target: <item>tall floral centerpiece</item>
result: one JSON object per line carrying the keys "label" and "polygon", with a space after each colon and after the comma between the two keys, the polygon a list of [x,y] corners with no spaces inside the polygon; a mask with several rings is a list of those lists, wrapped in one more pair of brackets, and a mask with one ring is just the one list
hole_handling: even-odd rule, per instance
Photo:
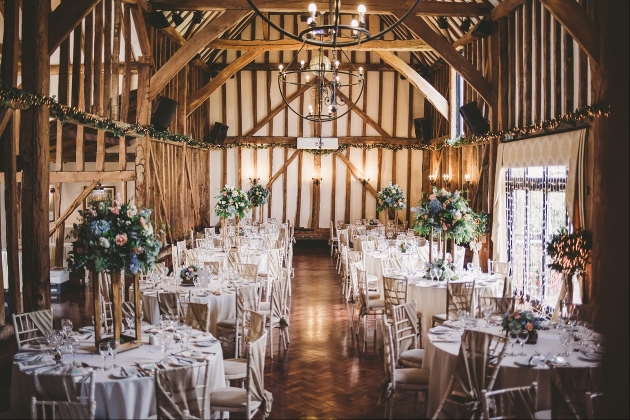
{"label": "tall floral centerpiece", "polygon": [[476,237],[475,213],[470,209],[466,200],[459,191],[452,192],[434,187],[432,193],[427,196],[422,196],[417,206],[410,209],[417,214],[412,228],[420,235],[428,237],[430,241],[429,254],[432,261],[432,244],[434,233],[444,240],[443,249],[439,238],[438,243],[438,252],[442,249],[444,258],[446,254],[446,240],[451,237],[457,245],[467,244]]}
{"label": "tall floral centerpiece", "polygon": [[252,205],[246,193],[238,188],[225,185],[218,196],[216,196],[217,200],[214,209],[217,216],[221,217],[223,242],[224,249],[226,249],[226,242],[227,219],[233,217],[236,219],[236,231],[238,235],[239,227],[239,219],[245,217],[246,214],[250,209]]}
{"label": "tall floral centerpiece", "polygon": [[[133,275],[151,270],[154,266],[162,243],[154,237],[153,225],[150,221],[151,209],[139,209],[128,203],[122,204],[118,194],[113,202],[107,201],[100,202],[95,206],[90,206],[84,211],[79,212],[82,219],[80,223],[74,225],[70,236],[75,238],[67,260],[70,270],[88,269],[93,275],[95,326],[101,326],[101,284],[104,276],[109,275],[111,282],[111,292],[114,336],[121,344],[121,351],[141,345],[140,315],[136,312],[136,337],[121,337],[122,329],[122,291],[124,274]],[[95,328],[95,340],[97,344],[101,341],[101,328]],[[135,307],[140,308],[139,293],[135,293]],[[134,290],[138,290],[138,276],[135,276]]]}
{"label": "tall floral centerpiece", "polygon": [[[270,191],[264,186],[257,181],[259,180],[254,180],[251,188],[247,192],[247,196],[251,204],[251,208],[258,208],[259,210],[258,220],[261,222],[263,221],[263,206],[269,202]],[[253,213],[255,216],[256,214],[254,211]],[[253,219],[256,220],[256,217]]]}
{"label": "tall floral centerpiece", "polygon": [[489,233],[488,226],[488,215],[482,211],[478,213],[472,213],[472,217],[474,225],[473,237],[469,243],[469,246],[473,254],[472,260],[472,264],[476,267],[480,267],[479,252],[481,250],[482,244],[479,238]]}
{"label": "tall floral centerpiece", "polygon": [[388,186],[384,187],[378,192],[377,203],[377,212],[385,211],[386,217],[386,225],[387,227],[389,216],[389,210],[394,210],[394,212],[405,208],[406,206],[406,201],[403,190],[397,184],[393,184],[390,182]]}
{"label": "tall floral centerpiece", "polygon": [[550,241],[546,245],[546,251],[552,261],[547,267],[562,274],[562,287],[554,313],[553,317],[556,318],[560,309],[560,304],[566,298],[567,303],[572,303],[573,291],[573,276],[577,274],[583,276],[590,260],[590,256],[592,248],[592,237],[590,232],[578,229],[571,233],[564,229],[552,236]]}

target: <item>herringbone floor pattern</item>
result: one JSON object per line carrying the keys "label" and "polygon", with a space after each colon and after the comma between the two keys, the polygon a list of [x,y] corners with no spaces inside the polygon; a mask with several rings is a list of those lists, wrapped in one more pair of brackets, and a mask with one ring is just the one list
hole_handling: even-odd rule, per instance
{"label": "herringbone floor pattern", "polygon": [[[358,342],[354,331],[350,328],[348,307],[341,295],[341,285],[335,267],[335,259],[330,257],[330,250],[325,241],[299,241],[294,247],[294,260],[295,276],[292,280],[290,331],[290,344],[287,350],[278,349],[278,335],[274,335],[274,359],[270,358],[267,349],[265,388],[273,393],[273,404],[270,419],[334,418],[341,419],[355,419],[384,418],[385,404],[378,405],[379,385],[384,376],[379,333],[375,339],[371,324],[366,348]],[[71,318],[76,326],[91,325],[92,306],[90,290],[81,289],[57,297],[52,301],[56,319]],[[416,418],[414,404],[397,405],[394,411],[395,418]],[[232,414],[231,418],[236,419],[243,417]],[[403,398],[398,395],[397,402]]]}

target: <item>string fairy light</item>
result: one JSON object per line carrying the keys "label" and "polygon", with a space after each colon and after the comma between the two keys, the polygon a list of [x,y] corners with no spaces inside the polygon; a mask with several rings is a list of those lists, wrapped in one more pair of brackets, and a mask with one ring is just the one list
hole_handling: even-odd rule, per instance
{"label": "string fairy light", "polygon": [[[129,135],[149,137],[157,140],[184,143],[190,146],[206,149],[225,149],[240,147],[255,149],[282,148],[289,148],[296,149],[298,145],[277,143],[255,144],[237,141],[220,144],[211,144],[186,136],[165,131],[159,131],[151,125],[145,126],[124,123],[107,118],[87,113],[75,107],[59,104],[55,98],[50,96],[30,93],[20,89],[4,86],[0,79],[0,106],[16,109],[26,109],[36,106],[49,106],[50,116],[55,118],[62,122],[74,122],[85,126],[110,132],[116,137],[123,137]],[[611,112],[609,106],[601,104],[594,104],[539,123],[479,135],[459,136],[453,139],[446,139],[432,144],[412,143],[405,145],[392,144],[386,142],[366,144],[339,145],[338,149],[310,149],[306,152],[318,155],[324,155],[332,153],[345,151],[348,147],[360,148],[369,150],[378,148],[396,151],[405,149],[418,150],[438,151],[446,147],[459,147],[481,145],[496,139],[503,142],[541,131],[552,131],[564,125],[575,125],[601,117],[607,117]]]}

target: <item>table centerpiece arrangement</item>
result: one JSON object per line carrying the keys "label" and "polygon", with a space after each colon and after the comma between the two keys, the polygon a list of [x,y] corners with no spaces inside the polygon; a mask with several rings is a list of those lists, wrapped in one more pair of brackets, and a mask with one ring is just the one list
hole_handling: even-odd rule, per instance
{"label": "table centerpiece arrangement", "polygon": [[[472,211],[463,195],[457,190],[452,193],[443,188],[433,187],[432,193],[426,196],[423,194],[417,206],[410,209],[417,215],[413,223],[413,229],[421,236],[429,238],[429,260],[433,262],[433,240],[437,234],[438,254],[442,253],[442,259],[445,259],[447,239],[452,239],[455,245],[468,245],[471,241],[476,240],[487,228],[487,218]],[[453,246],[453,254],[456,246]]]}
{"label": "table centerpiece arrangement", "polygon": [[524,330],[528,332],[528,336],[526,344],[537,344],[538,332],[541,327],[541,323],[545,320],[536,316],[532,311],[525,310],[523,311],[517,311],[505,313],[501,322],[502,331],[506,331],[506,335],[510,332],[519,332]]}
{"label": "table centerpiece arrangement", "polygon": [[385,227],[388,225],[389,217],[389,210],[393,210],[395,219],[396,211],[404,209],[406,206],[406,200],[402,188],[396,184],[390,182],[388,186],[384,187],[378,192],[377,201],[377,212],[385,211],[386,219]]}
{"label": "table centerpiece arrangement", "polygon": [[182,280],[181,285],[188,286],[195,285],[196,280],[198,279],[198,275],[199,267],[194,265],[190,265],[190,266],[182,268],[179,275]]}
{"label": "table centerpiece arrangement", "polygon": [[[103,341],[101,327],[101,286],[105,285],[103,292],[108,293],[112,303],[112,310],[114,339],[120,342],[120,352],[141,345],[140,315],[136,312],[135,337],[122,336],[122,288],[125,274],[134,276],[134,290],[139,290],[138,273],[152,270],[162,244],[154,236],[154,230],[150,219],[151,209],[139,209],[129,203],[122,204],[120,195],[116,195],[113,202],[106,200],[87,207],[85,211],[79,211],[81,222],[75,223],[69,237],[75,238],[67,260],[70,271],[86,269],[92,273],[94,293],[95,342],[97,349],[99,343]],[[140,293],[135,293],[135,308],[139,308]]]}
{"label": "table centerpiece arrangement", "polygon": [[270,195],[270,191],[266,187],[259,183],[257,179],[254,179],[251,188],[247,192],[247,196],[251,204],[252,209],[257,207],[258,211],[252,211],[253,218],[256,222],[257,218],[260,223],[264,222],[263,221],[263,206],[268,203]]}
{"label": "table centerpiece arrangement", "polygon": [[252,205],[246,193],[240,189],[227,185],[221,190],[219,195],[215,197],[217,201],[214,208],[215,214],[221,218],[221,223],[222,241],[224,250],[227,250],[227,220],[233,216],[235,219],[235,231],[237,235],[239,231],[239,220],[245,217],[248,211],[251,209]]}
{"label": "table centerpiece arrangement", "polygon": [[438,258],[434,259],[432,263],[426,262],[425,264],[425,268],[431,279],[435,278],[439,281],[447,280],[451,280],[457,278],[456,276],[454,264],[453,264],[451,255],[447,253],[445,259]]}

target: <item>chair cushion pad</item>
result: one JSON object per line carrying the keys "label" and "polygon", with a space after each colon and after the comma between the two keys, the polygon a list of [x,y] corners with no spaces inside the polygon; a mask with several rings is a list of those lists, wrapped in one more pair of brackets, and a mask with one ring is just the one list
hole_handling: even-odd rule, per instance
{"label": "chair cushion pad", "polygon": [[239,376],[244,378],[246,376],[247,364],[247,359],[225,359],[224,362],[224,368],[226,379],[230,379],[229,377]]}
{"label": "chair cushion pad", "polygon": [[226,319],[217,323],[217,326],[223,328],[230,329],[234,329],[236,325],[236,319],[234,318],[230,318]]}
{"label": "chair cushion pad", "polygon": [[414,365],[421,366],[423,361],[424,355],[424,349],[410,349],[403,352],[399,354],[399,363],[405,367],[405,361]]}
{"label": "chair cushion pad", "polygon": [[401,368],[399,369],[395,369],[394,374],[394,379],[397,384],[420,385],[429,385],[429,372],[427,369],[413,368]]}
{"label": "chair cushion pad", "polygon": [[247,393],[245,388],[225,387],[216,389],[210,392],[210,401],[212,406],[231,407],[245,407],[247,403]]}

